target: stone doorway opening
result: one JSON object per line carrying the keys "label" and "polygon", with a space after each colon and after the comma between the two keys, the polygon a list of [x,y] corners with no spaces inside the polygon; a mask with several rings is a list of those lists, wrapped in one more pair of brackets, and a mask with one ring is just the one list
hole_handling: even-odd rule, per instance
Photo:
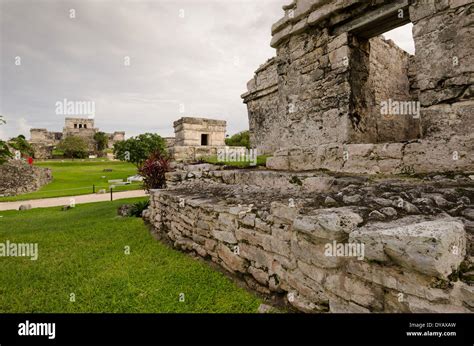
{"label": "stone doorway opening", "polygon": [[411,32],[412,25],[409,19],[408,10],[403,8],[394,8],[372,21],[365,22],[349,31],[350,59],[350,82],[352,87],[350,116],[351,124],[354,129],[351,142],[356,143],[369,143],[400,142],[420,138],[420,106],[416,81],[415,56],[398,46],[393,40],[384,38],[383,34],[392,32],[395,28],[402,29],[406,32],[410,33],[408,38],[413,42],[413,36]]}
{"label": "stone doorway opening", "polygon": [[201,134],[201,146],[206,146],[210,145],[208,143],[208,134]]}

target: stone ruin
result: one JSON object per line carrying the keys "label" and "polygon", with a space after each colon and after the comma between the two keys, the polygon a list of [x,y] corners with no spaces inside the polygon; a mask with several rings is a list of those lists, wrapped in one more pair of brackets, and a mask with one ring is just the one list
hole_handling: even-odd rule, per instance
{"label": "stone ruin", "polygon": [[20,194],[32,192],[47,184],[52,181],[52,173],[50,169],[29,165],[20,159],[18,160],[10,160],[0,166],[0,196],[14,196]]}
{"label": "stone ruin", "polygon": [[[85,118],[67,117],[65,120],[65,125],[62,132],[51,132],[46,129],[34,128],[30,129],[30,144],[32,145],[35,152],[35,158],[40,159],[48,159],[53,157],[52,153],[54,148],[59,144],[61,140],[70,136],[77,136],[82,138],[86,141],[90,153],[95,153],[96,147],[94,136],[100,130],[94,127],[94,119]],[[116,142],[125,140],[125,132],[121,131],[114,131],[116,132],[106,134],[108,137],[108,148],[113,148],[113,146]]]}
{"label": "stone ruin", "polygon": [[[167,174],[167,189],[150,191],[150,207],[144,215],[156,237],[177,248],[216,263],[232,277],[265,296],[272,302],[306,312],[474,312],[474,260],[473,71],[473,51],[472,28],[474,5],[472,0],[331,1],[323,0],[297,0],[284,7],[285,16],[272,27],[272,45],[277,51],[276,56],[258,69],[243,97],[248,107],[252,145],[262,154],[270,154],[266,169],[231,170],[206,164],[184,166]],[[413,57],[377,35],[408,22],[412,22],[416,53]],[[390,100],[420,106],[407,112],[382,112],[382,103]]]}
{"label": "stone ruin", "polygon": [[[171,137],[165,138],[168,150],[171,156],[175,161],[184,162],[193,162],[206,157],[216,156],[220,149],[224,150],[226,147],[225,141],[226,131],[226,121],[212,119],[192,117],[182,117],[173,123],[174,127],[175,137]],[[241,150],[246,148],[239,147]]]}
{"label": "stone ruin", "polygon": [[[274,154],[267,164],[269,168],[294,171],[319,169],[355,173],[425,173],[435,171],[460,171],[474,169],[473,147],[474,107],[472,78],[474,62],[472,32],[472,1],[461,0],[377,1],[352,1],[298,0],[284,7],[285,16],[272,26],[272,45],[277,51],[277,56],[260,67],[248,85],[248,92],[242,96],[248,107],[251,141],[260,153]],[[413,24],[413,36],[417,53],[413,57],[377,35],[410,22]],[[382,104],[393,101],[402,108],[406,104],[405,111],[383,113]]]}

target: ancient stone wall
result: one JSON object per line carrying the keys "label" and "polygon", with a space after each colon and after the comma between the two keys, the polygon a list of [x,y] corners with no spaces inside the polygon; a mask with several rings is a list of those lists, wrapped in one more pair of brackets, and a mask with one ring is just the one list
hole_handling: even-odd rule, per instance
{"label": "ancient stone wall", "polygon": [[[473,220],[470,187],[473,181],[467,177],[460,177],[455,180],[437,177],[433,182],[382,181],[373,182],[361,177],[333,177],[314,173],[294,174],[279,172],[249,172],[241,171],[202,172],[194,175],[173,173],[167,177],[180,182],[165,190],[151,191],[151,204],[147,216],[154,234],[181,250],[192,252],[218,264],[252,288],[264,294],[284,295],[292,306],[304,312],[326,311],[334,312],[474,312],[474,295],[470,259],[473,254]],[[363,254],[354,247],[363,245]]]}
{"label": "ancient stone wall", "polygon": [[422,106],[421,126],[424,137],[447,139],[453,136],[471,136],[474,125],[474,88],[473,84],[474,76],[474,48],[472,23],[474,16],[474,0],[443,0],[441,1],[414,1],[410,7],[410,18],[414,25],[413,32],[416,50],[415,59],[419,92],[419,100]]}
{"label": "ancient stone wall", "polygon": [[59,132],[51,132],[46,130],[48,129],[40,129],[32,128],[30,131],[30,142],[35,143],[47,144],[52,145],[59,143],[63,136],[63,133]]}
{"label": "ancient stone wall", "polygon": [[446,141],[427,140],[402,143],[354,144],[330,144],[308,147],[292,147],[276,151],[273,157],[268,157],[266,166],[270,169],[298,171],[308,171],[318,169],[325,169],[335,172],[374,174],[424,174],[436,172],[474,172],[474,157],[472,153],[474,149],[474,138],[461,139],[454,137]]}
{"label": "ancient stone wall", "polygon": [[125,132],[121,131],[115,131],[114,133],[108,134],[107,135],[109,139],[108,142],[108,148],[113,148],[114,144],[118,142],[126,140],[125,139]]}
{"label": "ancient stone wall", "polygon": [[75,129],[84,128],[93,129],[94,127],[94,119],[86,118],[65,118],[65,131],[69,130],[70,129]]}
{"label": "ancient stone wall", "polygon": [[33,166],[27,164],[21,160],[12,160],[0,166],[0,195],[7,196],[12,196],[24,193],[32,192],[37,190],[42,186],[48,183],[52,180],[52,174],[50,169]]}
{"label": "ancient stone wall", "polygon": [[280,104],[278,98],[278,80],[277,67],[275,59],[270,59],[257,70],[253,79],[247,83],[248,92],[242,95],[246,103],[249,115],[249,124],[250,142],[254,148],[258,148],[259,154],[264,154],[271,153],[285,144],[286,132],[280,130],[288,124],[284,116],[285,110],[280,109]]}
{"label": "ancient stone wall", "polygon": [[[472,23],[474,0],[412,0],[367,2],[355,1],[296,0],[284,8],[286,16],[272,26],[272,47],[277,48],[277,54],[268,66],[259,69],[243,97],[248,107],[252,144],[266,153],[277,151],[279,157],[288,148],[313,148],[323,145],[341,146],[364,143],[402,142],[419,138],[428,140],[420,146],[424,148],[434,141],[441,141],[437,147],[449,139],[452,152],[443,151],[437,161],[457,160],[459,151],[466,150],[472,153],[473,147],[466,148],[465,143],[472,143],[472,129],[474,125],[472,89],[473,63]],[[412,21],[416,53],[413,59],[391,43],[380,40],[377,35]],[[382,115],[379,106],[384,101],[419,101],[409,113]],[[258,78],[267,69],[275,86],[267,90],[258,84]],[[445,166],[432,168],[439,171],[447,171]],[[270,66],[275,66],[277,72],[270,72]],[[315,163],[311,169],[323,168]]]}

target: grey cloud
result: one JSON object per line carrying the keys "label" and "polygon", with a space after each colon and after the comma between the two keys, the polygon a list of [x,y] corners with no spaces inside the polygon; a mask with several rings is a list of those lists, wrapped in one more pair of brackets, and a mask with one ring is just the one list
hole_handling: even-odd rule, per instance
{"label": "grey cloud", "polygon": [[[63,117],[55,114],[55,102],[66,98],[70,100],[90,100],[96,102],[96,125],[106,131],[125,129],[131,136],[146,131],[156,131],[164,135],[172,135],[172,122],[182,115],[209,116],[228,120],[228,133],[232,133],[248,128],[247,112],[240,98],[255,69],[268,58],[274,55],[274,50],[269,47],[271,26],[282,14],[281,6],[286,2],[281,0],[251,1],[66,1],[0,0],[0,12],[2,49],[0,70],[2,74],[0,112],[7,117],[8,124],[1,129],[0,136],[7,137],[15,135],[29,126],[61,129]],[[14,66],[15,55],[22,58],[22,66]],[[124,56],[130,56],[131,66],[123,66]],[[75,8],[76,18],[70,20],[68,11]],[[185,114],[178,113],[180,102],[185,105]],[[179,10],[184,8],[184,18],[179,17]]]}

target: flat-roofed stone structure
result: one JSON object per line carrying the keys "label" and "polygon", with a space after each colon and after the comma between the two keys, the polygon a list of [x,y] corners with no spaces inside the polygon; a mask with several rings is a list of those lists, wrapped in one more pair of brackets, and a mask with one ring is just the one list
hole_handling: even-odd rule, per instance
{"label": "flat-roofed stone structure", "polygon": [[213,119],[192,117],[182,117],[173,123],[176,137],[167,139],[167,146],[172,158],[177,161],[195,161],[205,157],[216,156],[219,148],[225,149],[226,121]]}
{"label": "flat-roofed stone structure", "polygon": [[175,134],[175,145],[180,146],[225,146],[226,121],[222,120],[190,117],[183,117],[173,123]]}

